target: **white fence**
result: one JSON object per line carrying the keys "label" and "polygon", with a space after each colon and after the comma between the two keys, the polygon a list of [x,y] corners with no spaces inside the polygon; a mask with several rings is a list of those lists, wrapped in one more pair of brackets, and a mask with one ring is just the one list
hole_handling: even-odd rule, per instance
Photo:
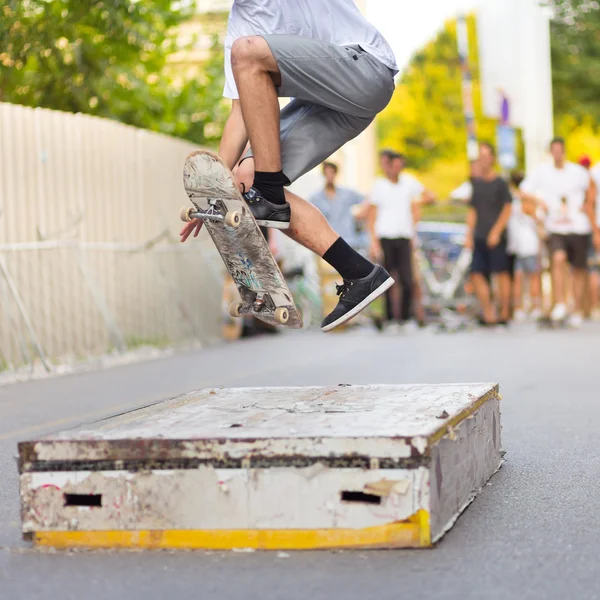
{"label": "white fence", "polygon": [[112,351],[121,352],[142,344],[160,345],[191,341],[208,342],[219,337],[222,269],[217,253],[206,235],[182,245],[178,242],[179,208],[188,202],[182,184],[183,159],[194,148],[191,144],[103,119],[0,103],[0,371],[39,363],[50,371],[56,363],[83,359]]}

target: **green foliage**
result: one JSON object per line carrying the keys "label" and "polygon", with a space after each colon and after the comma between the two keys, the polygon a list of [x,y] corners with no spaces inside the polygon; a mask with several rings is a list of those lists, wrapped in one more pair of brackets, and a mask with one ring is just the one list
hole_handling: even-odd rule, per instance
{"label": "green foliage", "polygon": [[555,16],[551,23],[551,44],[552,72],[554,91],[554,106],[559,128],[561,119],[567,114],[581,122],[588,118],[596,121],[600,120],[600,106],[598,99],[600,92],[600,3],[596,1],[582,0],[548,0],[547,3],[552,7]]}
{"label": "green foliage", "polygon": [[167,59],[177,48],[177,28],[191,18],[194,3],[163,0],[140,1],[136,0],[5,0],[0,17],[0,101],[43,107],[72,112],[81,112],[117,120],[128,124],[190,139],[199,143],[209,143],[218,137],[223,108],[219,100],[223,83],[222,66],[214,67],[222,60],[216,39],[203,77],[177,78]]}

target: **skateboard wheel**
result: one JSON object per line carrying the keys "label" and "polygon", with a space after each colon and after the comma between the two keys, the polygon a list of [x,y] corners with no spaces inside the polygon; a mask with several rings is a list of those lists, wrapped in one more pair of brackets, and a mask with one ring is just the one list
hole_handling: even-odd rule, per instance
{"label": "skateboard wheel", "polygon": [[281,324],[286,324],[289,318],[289,313],[288,309],[283,307],[280,307],[275,310],[274,317],[277,322]]}
{"label": "skateboard wheel", "polygon": [[180,211],[180,219],[184,222],[191,222],[192,220],[190,213],[194,211],[193,207],[182,207]]}
{"label": "skateboard wheel", "polygon": [[225,224],[231,227],[236,228],[241,224],[241,216],[239,212],[236,211],[226,212],[225,219]]}
{"label": "skateboard wheel", "polygon": [[238,318],[242,316],[242,312],[241,311],[244,305],[240,302],[234,302],[230,304],[229,308],[229,312],[230,316]]}

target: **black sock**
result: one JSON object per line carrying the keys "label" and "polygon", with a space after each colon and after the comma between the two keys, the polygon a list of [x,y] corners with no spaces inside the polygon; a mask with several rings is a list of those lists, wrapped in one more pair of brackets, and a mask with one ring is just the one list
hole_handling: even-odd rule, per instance
{"label": "black sock", "polygon": [[284,184],[290,183],[281,170],[277,172],[264,172],[256,171],[254,175],[254,181],[253,185],[261,194],[266,200],[275,204],[285,204]]}
{"label": "black sock", "polygon": [[368,276],[372,272],[374,265],[362,256],[351,247],[340,237],[334,243],[323,255],[323,259],[333,267],[346,280],[350,280],[361,279]]}

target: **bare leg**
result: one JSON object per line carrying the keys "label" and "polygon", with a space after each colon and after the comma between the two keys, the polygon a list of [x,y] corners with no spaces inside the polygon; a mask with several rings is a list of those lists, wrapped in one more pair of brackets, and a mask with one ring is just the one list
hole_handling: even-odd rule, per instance
{"label": "bare leg", "polygon": [[529,291],[531,302],[532,308],[541,308],[542,303],[541,300],[541,273],[537,272],[538,273],[531,273],[529,276]]}
{"label": "bare leg", "polygon": [[524,273],[521,271],[516,271],[515,273],[513,287],[513,298],[514,306],[515,310],[519,310],[523,308],[523,289]]}
{"label": "bare leg", "polygon": [[587,269],[574,269],[572,275],[573,287],[573,291],[575,310],[576,313],[582,314],[584,305],[584,299],[587,277]]}
{"label": "bare leg", "polygon": [[598,272],[595,271],[590,274],[590,294],[591,308],[592,312],[598,309],[599,297],[600,280],[600,276]]}
{"label": "bare leg", "polygon": [[500,316],[502,321],[506,321],[510,320],[511,290],[511,279],[509,273],[499,273],[497,276],[498,282],[500,305]]}
{"label": "bare leg", "polygon": [[472,273],[472,282],[475,289],[475,293],[482,308],[484,320],[489,323],[492,323],[496,321],[496,312],[491,300],[490,287],[486,278],[481,273]]}
{"label": "bare leg", "polygon": [[425,310],[422,301],[422,293],[421,284],[418,278],[413,279],[413,307],[414,313],[418,323],[425,323]]}
{"label": "bare leg", "polygon": [[238,38],[233,44],[231,54],[232,68],[239,94],[242,112],[253,152],[257,171],[277,172],[281,170],[280,133],[280,109],[276,87],[280,83],[281,75],[274,57],[266,41],[260,36]]}
{"label": "bare leg", "polygon": [[565,285],[565,270],[567,256],[564,251],[558,251],[553,254],[552,259],[551,274],[552,272],[552,284],[554,295],[554,300],[555,304],[566,304]]}
{"label": "bare leg", "polygon": [[291,209],[291,215],[290,228],[284,231],[290,238],[318,255],[322,257],[325,253],[339,237],[329,224],[323,215],[315,206],[288,190],[285,190],[286,200],[290,203]]}

